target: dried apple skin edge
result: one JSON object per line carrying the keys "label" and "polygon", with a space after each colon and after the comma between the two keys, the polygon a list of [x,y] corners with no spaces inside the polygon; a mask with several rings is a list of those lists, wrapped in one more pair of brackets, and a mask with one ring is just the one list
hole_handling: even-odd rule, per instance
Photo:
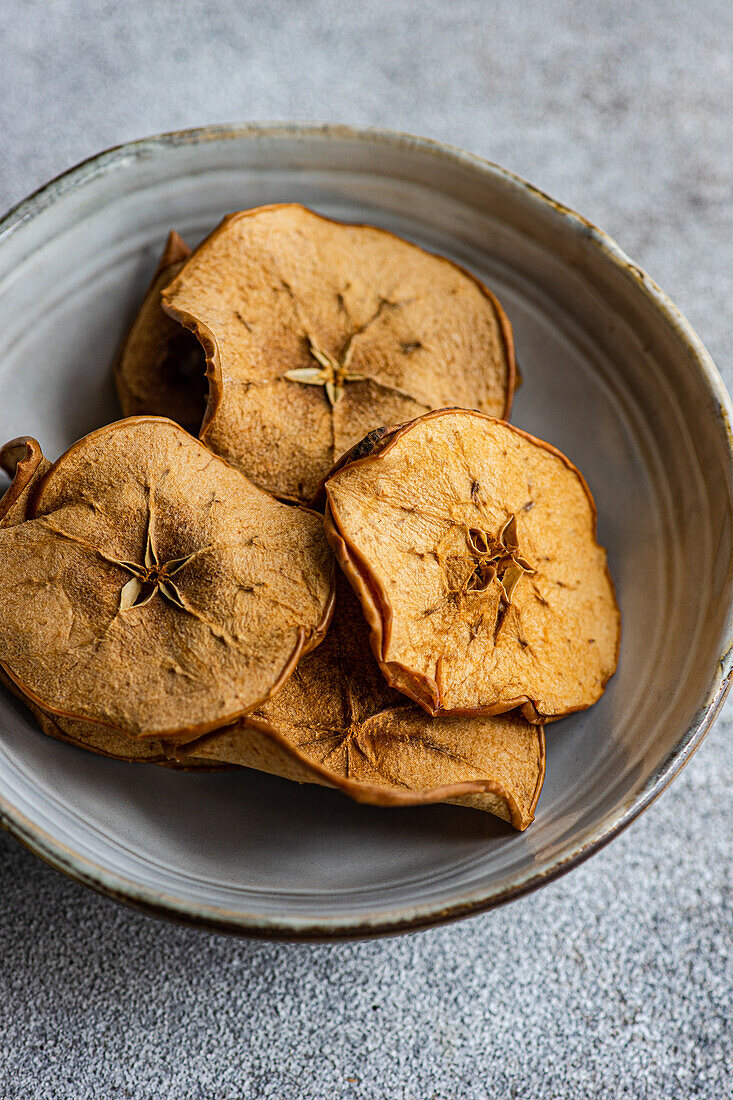
{"label": "dried apple skin edge", "polygon": [[[537,710],[534,700],[525,694],[496,706],[489,705],[473,708],[445,708],[440,705],[440,689],[435,680],[395,661],[386,661],[392,626],[393,614],[387,594],[359,550],[345,535],[332,508],[328,481],[339,472],[377,461],[417,424],[455,412],[502,426],[559,459],[577,478],[584,492],[591,510],[592,534],[596,540],[597,510],[593,496],[582,473],[559,449],[513,425],[475,410],[451,407],[432,411],[410,422],[374,430],[340,459],[319,486],[311,501],[312,506],[324,508],[325,533],[339,564],[360,601],[369,627],[372,650],[388,684],[415,701],[432,717],[453,715],[469,717],[502,714],[517,708],[531,724],[543,725],[587,708],[598,701],[566,709],[561,714],[543,714]],[[621,623],[614,583],[606,560],[605,574],[615,609],[616,639],[612,670],[603,682],[599,699],[617,668],[621,637]]]}

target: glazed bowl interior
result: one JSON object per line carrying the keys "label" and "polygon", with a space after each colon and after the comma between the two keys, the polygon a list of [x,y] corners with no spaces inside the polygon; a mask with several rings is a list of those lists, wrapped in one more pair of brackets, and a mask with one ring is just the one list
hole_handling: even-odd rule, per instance
{"label": "glazed bowl interior", "polygon": [[593,709],[548,727],[548,776],[534,825],[523,835],[480,813],[447,806],[395,810],[358,806],[334,791],[291,783],[254,772],[190,775],[99,758],[41,736],[28,713],[5,692],[0,697],[0,806],[4,822],[39,853],[83,881],[155,911],[236,931],[292,936],[349,935],[418,926],[485,907],[542,883],[608,839],[654,797],[694,750],[723,696],[730,671],[731,543],[731,453],[728,398],[701,344],[664,296],[598,230],[496,167],[430,143],[388,134],[286,126],[193,132],[139,143],[106,153],[55,182],[7,217],[0,238],[0,438],[34,434],[52,459],[77,437],[118,416],[110,364],[171,226],[193,245],[227,212],[264,203],[298,200],[334,217],[378,224],[467,265],[498,294],[513,324],[524,383],[515,400],[512,422],[562,448],[585,474],[598,505],[600,539],[607,549],[622,612],[623,634],[619,669],[602,701]]}

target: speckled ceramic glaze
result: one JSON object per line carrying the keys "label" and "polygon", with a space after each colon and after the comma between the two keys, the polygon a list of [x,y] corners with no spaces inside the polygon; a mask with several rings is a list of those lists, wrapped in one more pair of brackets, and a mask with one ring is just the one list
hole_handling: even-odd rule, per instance
{"label": "speckled ceramic glaze", "polygon": [[379,224],[469,266],[498,293],[514,326],[524,383],[515,400],[513,422],[559,446],[583,471],[597,500],[600,538],[607,547],[624,620],[619,670],[599,706],[548,728],[548,773],[535,824],[523,835],[484,815],[450,806],[393,810],[355,805],[338,793],[253,773],[191,775],[109,761],[45,738],[12,696],[0,694],[0,817],[7,828],[45,859],[84,883],[152,912],[236,932],[298,938],[361,935],[419,927],[489,907],[544,883],[597,849],[643,810],[681,768],[702,739],[725,695],[731,671],[731,494],[733,479],[729,396],[700,341],[668,299],[607,237],[588,222],[493,164],[424,140],[381,132],[285,126],[189,131],[119,147],[74,169],[13,210],[0,225],[0,437],[35,434],[51,459],[82,434],[118,416],[111,378],[112,359],[171,226],[193,244],[227,212],[267,202],[299,200],[330,216]]}

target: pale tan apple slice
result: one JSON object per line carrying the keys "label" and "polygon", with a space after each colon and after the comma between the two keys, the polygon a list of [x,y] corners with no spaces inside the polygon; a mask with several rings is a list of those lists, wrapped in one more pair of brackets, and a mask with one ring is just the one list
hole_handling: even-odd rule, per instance
{"label": "pale tan apple slice", "polygon": [[[26,521],[0,529],[0,665],[25,697],[52,714],[100,723],[133,736],[181,740],[212,730],[261,705],[287,678],[301,656],[320,641],[329,623],[333,601],[333,562],[319,514],[281,503],[257,488],[172,421],[149,417],[118,422],[90,434],[67,451],[33,488]],[[22,490],[14,489],[5,513],[18,508]]]}
{"label": "pale tan apple slice", "polygon": [[508,416],[516,377],[511,325],[493,294],[467,271],[379,228],[334,222],[294,203],[259,208],[231,215],[196,249],[161,293],[163,306],[171,317],[196,334],[206,354],[210,393],[200,437],[205,444],[274,495],[306,501],[337,458],[373,427],[411,418],[447,404],[473,407],[498,416]]}
{"label": "pale tan apple slice", "polygon": [[326,481],[326,533],[361,602],[370,625],[373,648],[388,682],[419,702],[431,714],[497,714],[519,707],[530,721],[552,720],[595,703],[616,668],[621,623],[604,551],[596,541],[596,511],[588,487],[576,468],[556,449],[503,422],[469,410],[441,410],[387,433],[376,433]]}

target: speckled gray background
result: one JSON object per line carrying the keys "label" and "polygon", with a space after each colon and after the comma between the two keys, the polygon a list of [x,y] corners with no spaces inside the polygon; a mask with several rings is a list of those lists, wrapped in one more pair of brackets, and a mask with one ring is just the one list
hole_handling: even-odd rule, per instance
{"label": "speckled gray background", "polygon": [[[155,922],[96,897],[47,868],[3,834],[0,838],[0,1097],[189,1100],[372,1098],[382,1100],[501,1098],[707,1098],[721,1100],[733,1091],[731,1016],[732,957],[730,705],[682,777],[627,833],[573,874],[499,912],[413,937],[353,945],[287,946],[239,942]],[[51,176],[105,146],[161,130],[222,121],[293,118],[381,124],[443,139],[499,161],[604,226],[668,291],[699,331],[729,382],[733,383],[731,346],[733,133],[733,7],[729,0],[523,0],[270,0],[266,3],[195,0],[0,0],[0,207],[7,207]]]}

